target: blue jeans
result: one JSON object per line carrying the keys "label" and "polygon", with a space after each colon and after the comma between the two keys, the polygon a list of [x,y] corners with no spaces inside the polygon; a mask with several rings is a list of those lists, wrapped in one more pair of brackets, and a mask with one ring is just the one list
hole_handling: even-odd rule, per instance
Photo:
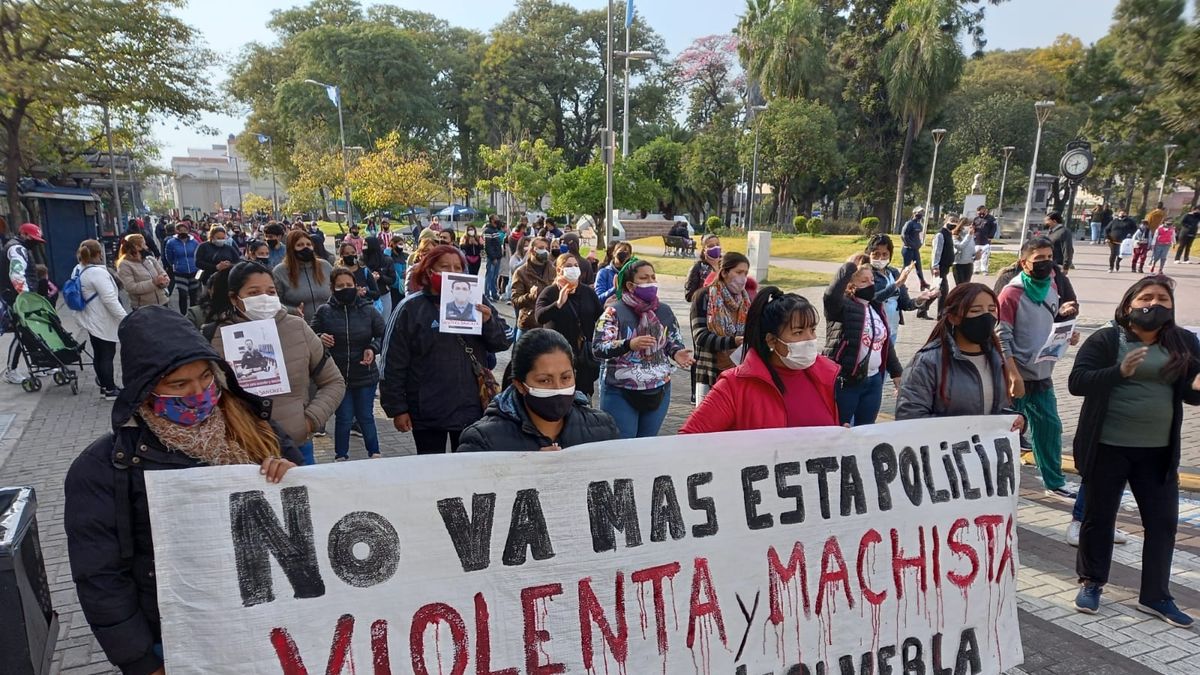
{"label": "blue jeans", "polygon": [[1101,223],[1097,222],[1091,222],[1090,225],[1091,243],[1096,244],[1101,241]]}
{"label": "blue jeans", "polygon": [[916,263],[915,270],[919,280],[921,289],[925,289],[929,286],[926,282],[922,272],[920,250],[909,247],[902,247],[902,256],[903,266],[905,267],[914,262]]}
{"label": "blue jeans", "polygon": [[884,372],[882,372],[853,384],[843,384],[843,380],[839,378],[835,387],[835,395],[841,424],[850,424],[854,426],[869,425],[875,423],[882,401],[882,392],[884,381]]}
{"label": "blue jeans", "polygon": [[1084,485],[1081,484],[1078,489],[1076,498],[1072,512],[1072,519],[1075,521],[1082,522],[1084,518],[1084,511],[1085,507],[1084,496]]}
{"label": "blue jeans", "polygon": [[494,301],[498,299],[499,295],[498,290],[498,283],[500,268],[500,258],[493,259],[489,257],[487,260],[485,276],[485,296],[489,299]]}
{"label": "blue jeans", "polygon": [[302,465],[315,465],[316,463],[314,452],[313,442],[311,439],[298,447],[298,449],[304,460]]}
{"label": "blue jeans", "polygon": [[353,421],[357,420],[362,433],[368,456],[373,456],[380,453],[378,437],[374,416],[374,407],[376,387],[372,385],[355,388],[348,388],[335,413],[335,424],[334,437],[336,458],[348,458],[349,454],[350,433]]}
{"label": "blue jeans", "polygon": [[656,410],[649,412],[640,412],[632,407],[622,393],[621,389],[605,383],[602,388],[601,409],[613,417],[623,439],[649,437],[657,436],[668,411],[671,394],[671,386],[669,382],[665,385],[663,400]]}

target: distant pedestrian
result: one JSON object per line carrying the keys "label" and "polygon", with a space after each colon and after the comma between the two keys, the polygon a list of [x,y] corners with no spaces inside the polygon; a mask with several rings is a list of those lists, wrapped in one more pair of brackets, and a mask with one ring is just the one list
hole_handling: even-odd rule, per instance
{"label": "distant pedestrian", "polygon": [[930,288],[922,272],[920,250],[924,245],[924,226],[922,222],[925,210],[919,207],[913,210],[912,218],[904,224],[901,230],[902,252],[902,260],[904,267],[915,263],[915,268],[920,284],[920,290],[924,291]]}
{"label": "distant pedestrian", "polygon": [[1154,230],[1154,242],[1150,268],[1150,273],[1154,275],[1156,264],[1158,273],[1164,273],[1165,265],[1170,249],[1176,240],[1176,233],[1172,219],[1166,219]]}
{"label": "distant pedestrian", "polygon": [[1181,256],[1183,264],[1190,264],[1190,256],[1191,248],[1200,228],[1200,203],[1191,209],[1189,213],[1185,214],[1181,220],[1178,235],[1178,244],[1176,248],[1175,262],[1181,262]]}
{"label": "distant pedestrian", "polygon": [[1144,272],[1145,263],[1151,245],[1152,235],[1147,221],[1143,220],[1139,225],[1133,236],[1133,253],[1130,266],[1130,271],[1134,273],[1140,273]]}
{"label": "distant pedestrian", "polygon": [[77,252],[78,263],[72,276],[78,276],[83,299],[86,303],[82,311],[76,313],[79,323],[88,333],[93,352],[93,366],[102,397],[106,400],[115,400],[120,393],[115,383],[114,364],[118,342],[118,326],[127,313],[119,301],[118,288],[113,275],[105,264],[101,245],[94,238],[82,241]]}
{"label": "distant pedestrian", "polygon": [[974,270],[976,274],[989,274],[990,256],[992,241],[999,233],[998,223],[986,206],[980,205],[977,209],[977,214],[973,222],[973,227],[977,254]]}

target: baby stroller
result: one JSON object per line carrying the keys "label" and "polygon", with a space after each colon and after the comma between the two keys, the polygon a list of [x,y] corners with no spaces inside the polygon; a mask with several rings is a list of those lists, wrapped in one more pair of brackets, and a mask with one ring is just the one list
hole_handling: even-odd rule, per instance
{"label": "baby stroller", "polygon": [[18,295],[11,309],[11,317],[15,337],[23,354],[29,375],[21,382],[22,389],[29,394],[38,391],[42,388],[40,376],[50,375],[57,386],[70,385],[72,394],[78,394],[78,372],[70,366],[84,367],[83,354],[85,349],[63,326],[53,307],[47,299],[38,293],[26,292]]}

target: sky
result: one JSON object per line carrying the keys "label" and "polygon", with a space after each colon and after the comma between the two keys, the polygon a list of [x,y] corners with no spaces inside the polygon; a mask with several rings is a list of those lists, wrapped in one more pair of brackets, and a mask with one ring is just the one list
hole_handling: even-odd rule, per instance
{"label": "sky", "polygon": [[[984,27],[989,49],[1018,49],[1049,45],[1057,35],[1064,33],[1076,34],[1087,46],[1107,33],[1117,0],[1008,0],[1001,5],[987,7]],[[190,0],[180,17],[200,31],[209,46],[228,62],[235,60],[242,47],[252,41],[271,42],[273,36],[265,27],[271,11],[307,3],[291,0]],[[678,54],[696,38],[731,31],[744,7],[743,0],[635,0],[637,11],[663,36],[672,55]],[[452,24],[486,32],[501,21],[514,7],[514,2],[503,0],[440,0],[436,4],[423,0],[398,0],[387,4],[434,13]],[[155,134],[162,146],[159,165],[167,166],[172,156],[185,155],[188,147],[203,147],[222,142],[228,134],[242,132],[242,119],[221,115],[206,115],[201,122],[220,131],[219,136],[210,136],[171,121],[156,125]],[[565,0],[578,8],[604,7],[600,0]],[[224,81],[224,67],[213,67],[213,82]],[[624,1],[618,0],[613,3],[618,23],[623,15]]]}

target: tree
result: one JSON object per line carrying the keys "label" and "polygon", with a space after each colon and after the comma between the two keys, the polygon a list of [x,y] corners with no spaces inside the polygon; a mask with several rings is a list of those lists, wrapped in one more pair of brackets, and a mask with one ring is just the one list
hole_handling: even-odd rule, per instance
{"label": "tree", "polygon": [[697,199],[697,193],[685,184],[683,166],[686,144],[667,136],[660,136],[634,151],[631,159],[644,168],[648,176],[655,180],[663,189],[663,195],[657,206],[657,211],[672,216],[677,213],[685,211],[692,211],[699,201],[702,205],[703,199]]}
{"label": "tree", "polygon": [[492,177],[478,181],[477,188],[481,190],[495,190],[514,195],[519,201],[527,206],[540,209],[543,197],[550,191],[550,181],[564,168],[563,151],[549,146],[543,139],[533,141],[523,140],[515,144],[505,144],[495,149],[484,146],[479,147],[479,157]]}
{"label": "tree", "polygon": [[[550,212],[556,215],[589,214],[598,224],[606,221],[602,217],[605,205],[605,169],[602,162],[595,160],[585,165],[560,173],[551,180],[551,199]],[[648,176],[641,165],[631,160],[617,161],[614,167],[613,195],[615,207],[633,210],[648,210],[653,208],[664,192],[661,186]]]}
{"label": "tree", "polygon": [[326,210],[327,196],[344,194],[346,185],[342,164],[341,152],[326,148],[321,150],[308,143],[297,148],[292,157],[291,162],[296,168],[296,176],[289,186],[289,210],[306,210],[321,209],[324,220],[329,220]]}
{"label": "tree", "polygon": [[932,113],[936,112],[957,84],[962,71],[965,59],[958,37],[966,19],[958,0],[899,0],[887,17],[886,28],[896,33],[887,43],[884,54],[885,77],[891,106],[894,113],[905,120],[907,128],[897,176],[897,185],[894,211],[898,220],[903,207],[912,143]]}
{"label": "tree", "polygon": [[394,131],[376,142],[374,149],[360,158],[351,168],[349,177],[354,201],[368,210],[380,210],[396,207],[428,204],[442,189],[428,161],[425,157],[404,148],[399,133]]}
{"label": "tree", "polygon": [[710,35],[698,38],[677,57],[675,65],[680,85],[689,91],[688,124],[694,128],[703,127],[735,103],[739,96],[738,90],[744,83],[736,74],[737,64],[735,59],[737,51],[738,39],[731,35]]}
{"label": "tree", "polygon": [[752,15],[749,6],[747,16],[754,16],[753,23],[745,22],[739,36],[746,44],[743,50],[748,72],[768,98],[782,97],[786,98],[809,97],[815,85],[822,79],[827,67],[825,36],[821,32],[822,22],[820,10],[814,0],[780,0],[770,6],[764,15],[756,16],[761,9],[755,4]]}
{"label": "tree", "polygon": [[[739,134],[731,115],[725,114],[716,118],[705,127],[686,145],[681,164],[683,184],[696,193],[698,202],[702,205],[707,204],[709,212],[721,213],[721,201],[723,196],[732,194],[730,190],[739,179],[742,165],[739,161],[737,142]],[[732,203],[725,208],[725,223],[730,224]]]}
{"label": "tree", "polygon": [[1200,17],[1196,22],[1181,31],[1174,41],[1163,72],[1164,95],[1159,102],[1163,111],[1163,116],[1172,131],[1181,135],[1200,135],[1200,92]]}
{"label": "tree", "polygon": [[241,203],[242,208],[247,214],[264,213],[273,213],[273,202],[271,198],[252,193],[248,193],[243,196]]}
{"label": "tree", "polygon": [[[990,149],[984,148],[977,154],[956,166],[951,173],[954,191],[952,199],[959,204],[969,193],[976,174],[982,174],[981,186],[986,204],[995,206],[998,202],[1003,170],[1003,160],[995,155]],[[1003,203],[1014,204],[1023,202],[1027,185],[1027,175],[1022,167],[1014,165],[1010,160],[1007,175]]]}
{"label": "tree", "polygon": [[[196,121],[202,111],[214,109],[214,99],[204,71],[213,56],[199,46],[199,36],[195,29],[171,15],[171,10],[183,4],[178,0],[135,0],[112,2],[105,0],[43,0],[39,2],[0,2],[0,92],[0,125],[4,131],[6,155],[4,169],[9,213],[15,218],[20,212],[19,182],[23,159],[23,131],[32,114],[50,115],[48,111],[74,109],[87,105],[105,105],[114,110],[125,110],[144,118],[158,115],[177,117],[187,122]],[[163,49],[163,36],[171,36],[171,49]]]}

